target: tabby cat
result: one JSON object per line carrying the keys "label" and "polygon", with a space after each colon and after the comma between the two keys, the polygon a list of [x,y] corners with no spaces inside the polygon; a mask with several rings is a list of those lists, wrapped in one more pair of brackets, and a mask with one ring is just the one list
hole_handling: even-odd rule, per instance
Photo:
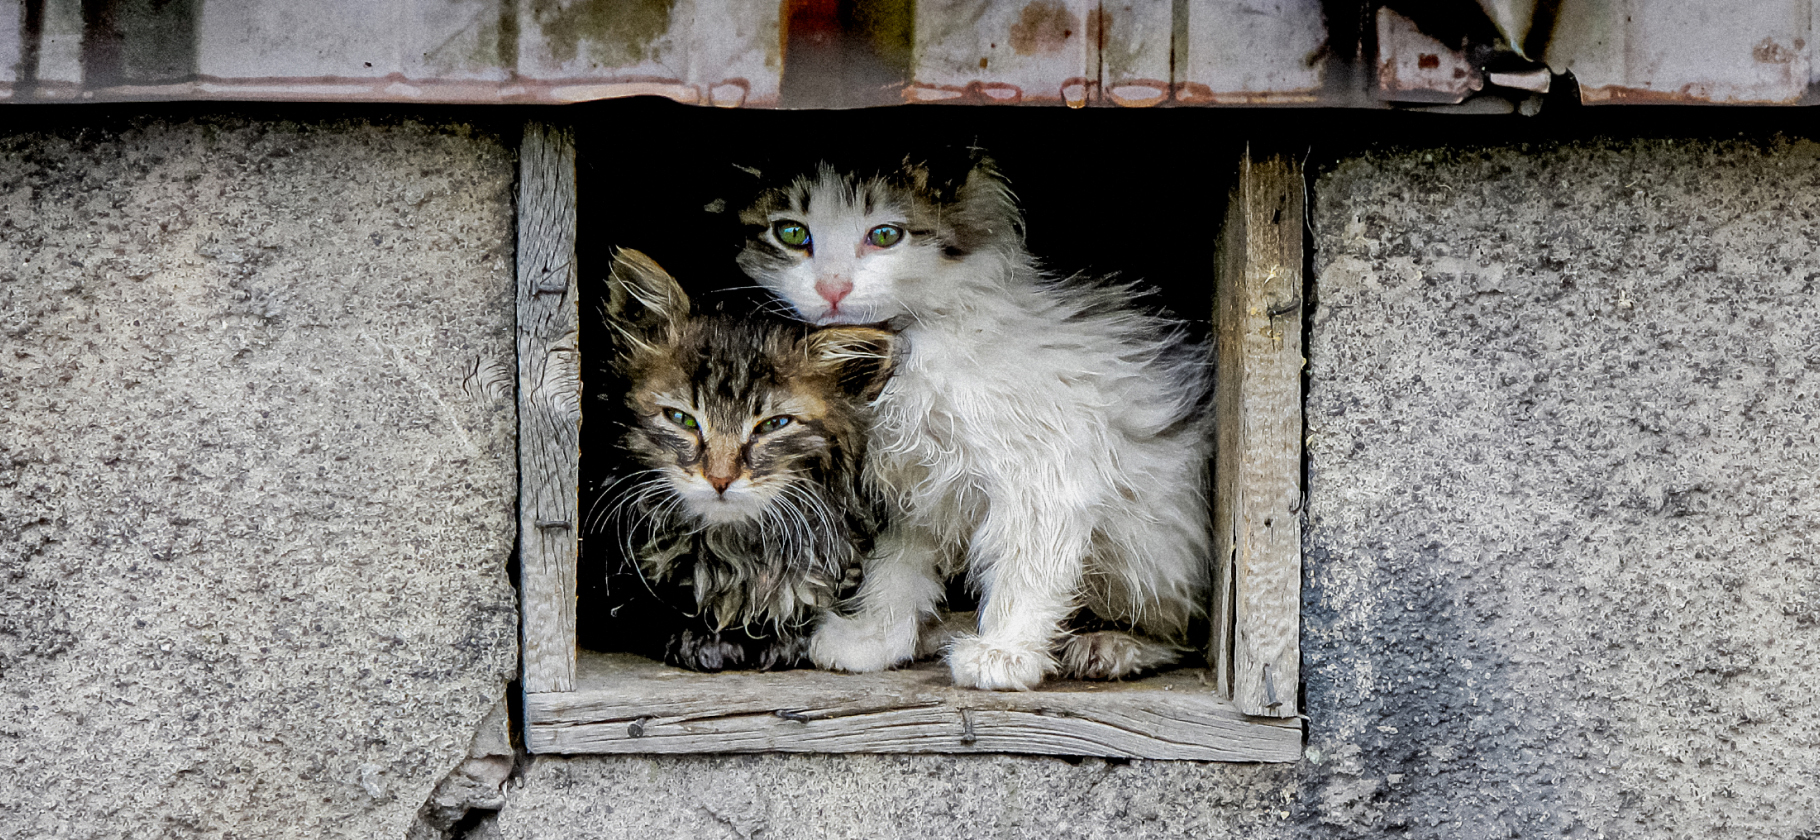
{"label": "tabby cat", "polygon": [[[866,566],[854,614],[827,616],[812,637],[809,654],[817,666],[861,672],[889,668],[913,658],[944,597],[943,578],[965,571],[981,598],[976,633],[962,633],[947,645],[947,661],[955,684],[988,689],[1029,689],[1051,674],[1111,679],[1172,663],[1189,650],[1188,629],[1207,603],[1209,531],[1204,471],[1212,447],[1205,413],[1210,381],[1206,350],[1185,338],[1180,324],[1136,311],[1129,286],[1046,277],[1025,247],[1022,217],[1006,182],[986,156],[968,148],[944,162],[914,160],[876,171],[842,171],[826,164],[768,187],[740,215],[750,234],[738,262],[746,272],[814,324],[891,322],[900,325],[905,357],[877,401],[867,468],[897,508]],[[1190,247],[1190,243],[1153,235],[1128,247]]]}
{"label": "tabby cat", "polygon": [[622,451],[639,470],[616,484],[605,500],[614,514],[627,559],[646,588],[668,607],[644,614],[669,617],[662,657],[672,664],[708,672],[725,668],[779,669],[804,664],[807,628],[859,578],[859,557],[870,548],[880,525],[879,505],[861,490],[860,471],[865,449],[867,406],[892,373],[895,336],[886,330],[854,326],[815,328],[785,320],[720,313],[692,314],[689,300],[675,280],[640,251],[619,250],[614,257],[604,314],[615,344],[608,371],[626,390],[616,418]]}

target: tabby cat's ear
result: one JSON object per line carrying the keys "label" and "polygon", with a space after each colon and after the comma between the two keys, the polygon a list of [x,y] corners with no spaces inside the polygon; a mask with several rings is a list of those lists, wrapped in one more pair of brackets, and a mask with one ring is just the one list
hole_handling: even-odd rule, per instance
{"label": "tabby cat's ear", "polygon": [[608,285],[608,298],[605,309],[606,320],[621,336],[634,343],[648,345],[665,343],[675,330],[688,316],[689,300],[677,282],[654,261],[640,251],[622,247],[614,253]]}
{"label": "tabby cat's ear", "polygon": [[811,366],[830,374],[845,394],[867,400],[877,397],[894,371],[898,337],[888,330],[862,326],[837,326],[816,330],[803,339],[802,343]]}

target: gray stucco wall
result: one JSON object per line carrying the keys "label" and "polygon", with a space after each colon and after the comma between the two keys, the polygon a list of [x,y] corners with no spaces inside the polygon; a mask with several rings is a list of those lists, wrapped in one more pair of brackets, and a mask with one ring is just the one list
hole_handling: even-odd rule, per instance
{"label": "gray stucco wall", "polygon": [[[1303,638],[1310,750],[1300,765],[1246,766],[1007,757],[780,756],[522,759],[499,813],[471,837],[1088,838],[1820,837],[1819,566],[1813,552],[1819,431],[1819,147],[1805,142],[1620,142],[1378,151],[1341,160],[1314,181],[1315,283],[1310,332],[1309,490]],[[456,766],[512,670],[514,610],[504,568],[512,541],[511,274],[511,138],[436,122],[270,122],[213,118],[116,123],[0,137],[0,836],[405,836],[434,785]]]}
{"label": "gray stucco wall", "polygon": [[11,132],[55,116],[65,128],[0,136],[0,837],[403,837],[434,785],[455,767],[515,669],[516,606],[504,569],[514,537],[515,456],[512,340],[512,144],[453,124],[93,119],[73,109],[7,111]]}
{"label": "gray stucco wall", "polygon": [[1808,141],[1696,142],[1654,140],[1372,154],[1344,162],[1317,182],[1319,302],[1311,330],[1308,418],[1311,497],[1304,650],[1314,750],[1324,757],[1301,805],[1321,819],[1342,819],[1348,832],[1397,829],[1422,837],[1820,837],[1819,576],[1820,416],[1819,263],[1820,147]]}

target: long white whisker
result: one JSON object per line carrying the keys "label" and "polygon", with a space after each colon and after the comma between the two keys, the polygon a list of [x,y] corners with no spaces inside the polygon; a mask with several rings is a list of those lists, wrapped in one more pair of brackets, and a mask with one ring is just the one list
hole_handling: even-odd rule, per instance
{"label": "long white whisker", "polygon": [[[597,495],[590,506],[588,517],[584,521],[583,533],[598,533],[599,527],[611,517],[617,516],[619,509],[636,489],[632,489],[615,497],[614,490],[631,481],[649,482],[647,477],[662,472],[657,469],[646,469],[633,472],[620,477]],[[612,504],[602,507],[610,499],[615,500]]]}

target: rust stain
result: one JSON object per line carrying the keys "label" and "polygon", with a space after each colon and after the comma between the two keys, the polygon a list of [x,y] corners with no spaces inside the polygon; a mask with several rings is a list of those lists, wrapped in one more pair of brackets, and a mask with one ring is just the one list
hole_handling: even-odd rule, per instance
{"label": "rust stain", "polygon": [[1010,27],[1009,42],[1015,52],[1022,56],[1059,51],[1079,27],[1079,23],[1059,0],[1035,0],[1022,9],[1018,21]]}
{"label": "rust stain", "polygon": [[1766,37],[1763,41],[1754,46],[1752,50],[1753,59],[1758,63],[1771,64],[1790,64],[1798,57],[1797,51],[1784,46],[1773,39]]}
{"label": "rust stain", "polygon": [[1439,56],[1435,54],[1429,54],[1425,53],[1418,56],[1418,67],[1422,69],[1437,69],[1440,63]]}
{"label": "rust stain", "polygon": [[1668,91],[1618,85],[1602,86],[1582,86],[1581,91],[1581,102],[1590,105],[1617,104],[1714,104],[1737,105],[1797,105],[1802,101],[1799,95],[1783,99],[1755,98],[1729,98],[1721,100],[1714,98],[1710,89],[1703,85],[1688,84],[1676,90]]}
{"label": "rust stain", "polygon": [[1168,81],[1156,79],[1130,79],[1110,88],[1106,91],[1108,100],[1121,107],[1134,108],[1143,108],[1166,104],[1170,98],[1172,87]]}
{"label": "rust stain", "polygon": [[905,102],[983,105],[1052,105],[1063,104],[1073,107],[1083,107],[1098,96],[1098,82],[1081,77],[1071,77],[1053,92],[1046,92],[1041,89],[1027,91],[1016,85],[1000,82],[972,81],[965,85],[936,84],[925,82],[914,82],[902,89],[902,97]]}
{"label": "rust stain", "polygon": [[1182,82],[1175,85],[1173,102],[1183,105],[1274,105],[1303,106],[1319,102],[1321,98],[1321,89],[1315,88],[1262,91],[1215,91],[1204,83]]}
{"label": "rust stain", "polygon": [[1019,104],[1025,101],[1024,91],[1018,86],[1006,83],[973,81],[964,86],[913,83],[902,91],[903,100],[910,103],[921,103],[938,102],[954,104]]}
{"label": "rust stain", "polygon": [[750,94],[750,82],[746,78],[728,78],[709,88],[708,101],[712,106],[724,108],[738,108],[745,104]]}

